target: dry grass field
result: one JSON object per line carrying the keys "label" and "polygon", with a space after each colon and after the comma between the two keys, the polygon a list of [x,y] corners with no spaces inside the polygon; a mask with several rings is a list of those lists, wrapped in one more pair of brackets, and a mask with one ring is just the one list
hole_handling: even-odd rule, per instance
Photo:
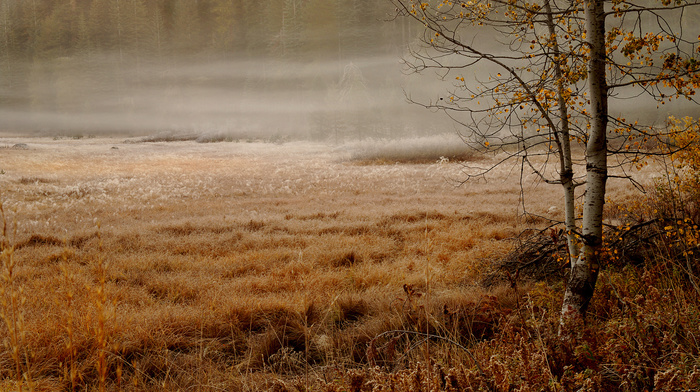
{"label": "dry grass field", "polygon": [[[348,390],[358,390],[346,373],[367,364],[370,343],[383,332],[397,329],[434,331],[456,338],[484,334],[494,320],[473,320],[475,312],[464,311],[460,320],[450,318],[451,309],[514,309],[518,298],[509,287],[480,287],[480,275],[514,246],[514,240],[526,227],[546,225],[546,219],[522,216],[519,166],[500,166],[485,179],[455,187],[467,168],[456,162],[409,164],[367,164],[351,160],[352,151],[321,144],[297,143],[123,143],[123,139],[82,139],[6,138],[0,140],[0,194],[6,226],[5,239],[13,249],[3,267],[1,340],[5,345],[0,355],[0,390],[16,390],[19,383],[32,390],[159,390],[167,391],[282,390],[294,379],[300,385],[332,384],[336,378]],[[527,211],[546,218],[560,219],[561,191],[525,176]],[[627,183],[610,183],[611,197],[621,201],[635,196]],[[442,361],[466,362],[469,358],[460,350],[442,350]],[[472,164],[489,165],[500,157],[486,157]],[[643,183],[654,171],[648,168],[639,177]],[[400,367],[403,359],[398,354],[391,366]],[[27,143],[28,149],[10,148],[16,143]]]}

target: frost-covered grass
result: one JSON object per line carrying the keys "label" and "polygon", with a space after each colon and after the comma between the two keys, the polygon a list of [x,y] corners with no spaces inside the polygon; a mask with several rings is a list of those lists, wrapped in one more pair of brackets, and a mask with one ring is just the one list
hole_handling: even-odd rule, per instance
{"label": "frost-covered grass", "polygon": [[399,139],[371,139],[349,143],[345,147],[349,152],[351,160],[367,163],[381,164],[404,163],[429,163],[455,161],[470,161],[480,158],[477,152],[467,146],[457,134],[444,134],[440,135]]}
{"label": "frost-covered grass", "polygon": [[[481,273],[513,245],[511,240],[525,227],[518,218],[519,174],[506,167],[493,171],[488,179],[456,188],[450,180],[462,177],[465,165],[445,161],[406,165],[357,165],[346,161],[347,154],[322,144],[198,143],[192,141],[161,144],[122,144],[110,139],[56,140],[27,138],[28,150],[3,150],[5,175],[0,176],[1,200],[8,228],[3,247],[1,340],[7,347],[0,354],[2,388],[32,379],[34,390],[98,390],[102,375],[109,390],[269,390],[311,385],[329,390],[352,390],[353,381],[381,380],[372,364],[411,369],[425,355],[417,349],[399,353],[411,347],[406,339],[373,339],[389,329],[428,330],[470,345],[477,336],[489,336],[499,316],[510,314],[516,305],[516,294],[506,287],[487,290],[476,285]],[[533,176],[525,174],[529,211],[545,216],[561,201],[557,192],[543,192]],[[426,354],[439,364],[461,364],[465,376],[455,382],[465,386],[475,370],[464,352],[444,345]],[[485,346],[479,355],[498,354],[496,348]],[[537,348],[531,341],[520,341],[523,350]],[[8,315],[22,321],[8,329]],[[367,356],[373,343],[378,356]],[[17,367],[28,376],[15,378]]]}

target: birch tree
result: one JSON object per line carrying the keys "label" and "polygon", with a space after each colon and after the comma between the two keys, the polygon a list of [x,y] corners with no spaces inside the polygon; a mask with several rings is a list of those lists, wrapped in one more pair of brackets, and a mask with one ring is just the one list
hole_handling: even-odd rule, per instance
{"label": "birch tree", "polygon": [[[445,95],[419,103],[425,107],[443,111],[457,123],[466,142],[479,151],[501,151],[507,156],[501,161],[518,160],[522,170],[532,171],[547,183],[561,186],[564,191],[564,217],[571,270],[562,305],[562,333],[567,334],[570,322],[582,319],[593,295],[600,266],[599,256],[603,242],[603,212],[608,178],[627,177],[623,171],[631,165],[642,165],[645,157],[658,153],[654,147],[667,142],[667,132],[658,124],[642,124],[631,116],[611,115],[610,102],[621,108],[621,98],[645,97],[652,110],[671,99],[686,98],[692,103],[699,83],[698,32],[690,30],[685,16],[698,2],[683,0],[615,1],[591,0],[536,0],[532,2],[516,0],[425,1],[393,0],[398,17],[411,18],[423,26],[422,46],[412,48],[405,64],[416,72],[435,71],[443,81],[450,82]],[[576,219],[574,189],[585,187],[581,219]],[[465,180],[487,174],[494,167],[484,167],[466,176]],[[623,175],[610,175],[609,168],[622,169]],[[584,154],[572,154],[577,144]],[[554,171],[548,169],[556,161]]]}

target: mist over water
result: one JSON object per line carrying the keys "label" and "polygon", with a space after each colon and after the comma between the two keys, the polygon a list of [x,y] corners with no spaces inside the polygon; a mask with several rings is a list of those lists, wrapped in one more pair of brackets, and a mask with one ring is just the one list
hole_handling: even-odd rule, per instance
{"label": "mist over water", "polygon": [[333,128],[342,128],[346,137],[379,137],[398,136],[403,133],[423,133],[425,128],[435,128],[435,121],[448,125],[439,115],[430,116],[429,112],[407,104],[403,89],[422,90],[420,84],[403,75],[398,56],[366,57],[348,61],[283,62],[252,58],[242,59],[198,60],[134,66],[118,63],[117,55],[105,55],[98,59],[60,59],[44,64],[27,64],[33,79],[25,90],[3,86],[2,97],[17,104],[0,106],[1,129],[5,130],[44,134],[115,134],[148,135],[156,133],[220,133],[235,138],[280,136],[324,139]]}
{"label": "mist over water", "polygon": [[406,75],[400,61],[409,42],[417,36],[404,21],[387,22],[391,3],[360,0],[338,2],[279,0],[265,2],[202,0],[196,2],[177,0],[110,2],[99,0],[60,1],[37,0],[35,7],[14,0],[0,0],[0,131],[25,134],[54,136],[187,134],[208,135],[232,139],[280,137],[338,141],[376,137],[397,137],[452,132],[455,127],[443,116],[406,103],[406,95],[438,94],[434,76]]}
{"label": "mist over water", "polygon": [[[342,103],[338,85],[343,74],[336,64],[298,64],[290,63],[270,64],[265,60],[256,61],[251,59],[148,66],[137,69],[131,66],[120,66],[121,78],[65,70],[59,75],[55,72],[56,64],[47,65],[54,68],[49,75],[29,88],[30,93],[6,89],[2,91],[3,97],[22,103],[0,108],[3,128],[22,131],[118,133],[146,134],[163,131],[222,131],[238,133],[302,132],[309,127],[313,116],[331,111],[360,112],[378,108],[369,100]],[[401,99],[394,93],[396,100],[390,97],[392,93],[388,87],[357,92],[377,98],[375,105],[401,105]],[[105,56],[104,64],[93,64],[93,69],[113,68],[112,56]],[[389,73],[394,66],[388,57],[379,67]]]}

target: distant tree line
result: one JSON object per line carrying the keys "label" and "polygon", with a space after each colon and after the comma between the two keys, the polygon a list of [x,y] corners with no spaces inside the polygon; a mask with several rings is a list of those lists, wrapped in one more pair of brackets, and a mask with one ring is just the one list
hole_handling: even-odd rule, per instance
{"label": "distant tree line", "polygon": [[[118,110],[129,114],[139,109],[138,95],[151,85],[168,100],[182,93],[186,87],[202,82],[191,77],[183,78],[175,72],[179,65],[234,60],[259,61],[260,67],[249,67],[240,75],[216,82],[218,87],[241,86],[250,91],[263,91],[284,86],[294,88],[300,82],[277,76],[274,87],[264,81],[271,73],[283,76],[290,74],[288,64],[310,64],[316,62],[337,62],[337,83],[341,80],[345,66],[358,58],[390,53],[400,54],[400,47],[408,41],[401,25],[383,22],[393,9],[390,3],[371,0],[24,0],[0,0],[0,109],[58,113],[97,113],[105,104],[98,96],[119,96]],[[314,88],[328,86],[328,81],[316,80]],[[271,71],[269,64],[278,64]]]}
{"label": "distant tree line", "polygon": [[0,0],[0,47],[4,58],[31,60],[37,58],[53,58],[106,50],[117,51],[124,57],[213,54],[230,56],[249,55],[272,55],[278,57],[313,59],[320,56],[351,56],[356,54],[382,51],[382,43],[391,43],[391,37],[381,36],[391,28],[382,29],[380,21],[387,18],[389,4],[370,0],[129,0]]}

